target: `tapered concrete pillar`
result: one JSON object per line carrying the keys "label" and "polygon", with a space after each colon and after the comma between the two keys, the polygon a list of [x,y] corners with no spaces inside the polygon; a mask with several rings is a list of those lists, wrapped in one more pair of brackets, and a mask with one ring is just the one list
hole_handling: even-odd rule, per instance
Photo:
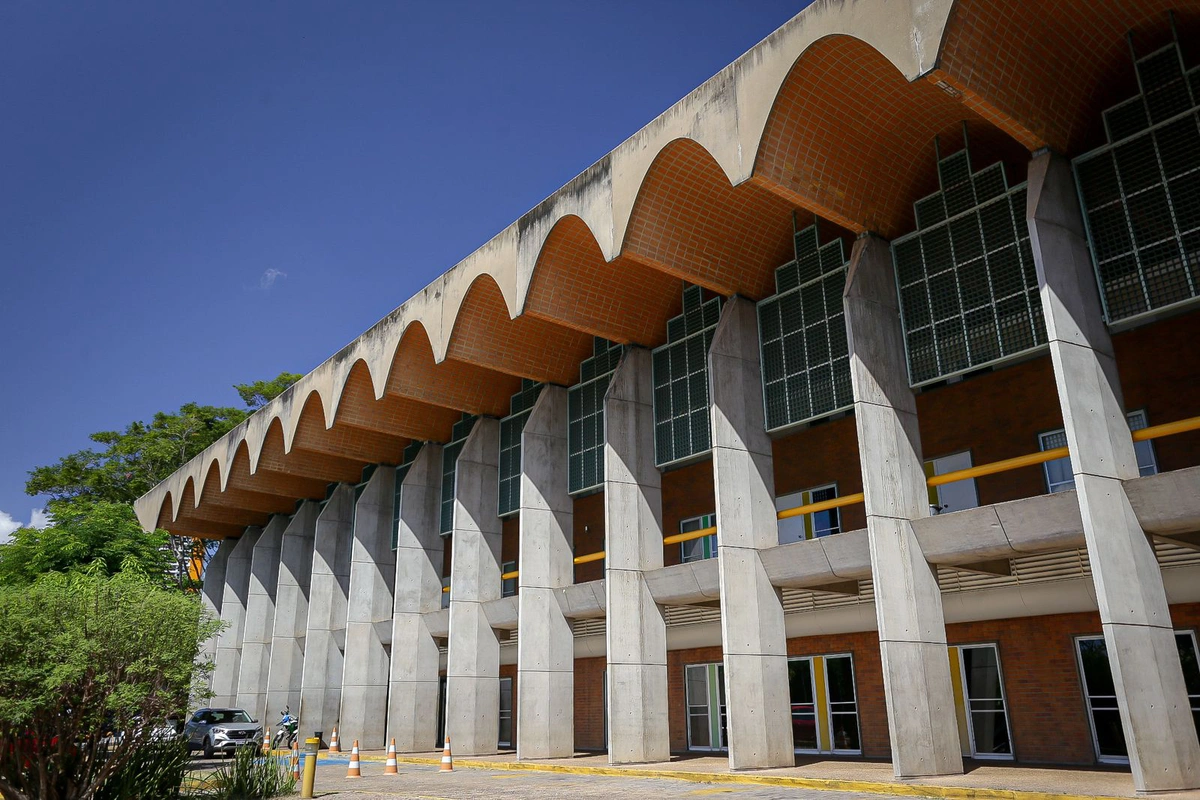
{"label": "tapered concrete pillar", "polygon": [[1122,483],[1139,475],[1126,417],[1111,340],[1104,322],[1070,164],[1065,159],[1042,151],[1030,163],[1027,213],[1047,332],[1098,605],[1136,790],[1150,792],[1176,791],[1200,787],[1200,755],[1161,574],[1152,545],[1141,528]]}
{"label": "tapered concrete pillar", "polygon": [[342,684],[341,724],[339,730],[348,740],[359,739],[363,747],[370,749],[386,747],[387,695],[390,670],[390,654],[395,576],[395,553],[392,547],[392,531],[395,468],[381,466],[375,470],[356,502],[350,584],[347,605],[346,640]]}
{"label": "tapered concrete pillar", "polygon": [[909,384],[893,267],[887,242],[868,235],[854,244],[844,297],[860,457],[891,749],[895,776],[910,777],[962,773],[962,765],[949,666],[942,602],[935,569],[925,560],[910,521],[929,514],[915,399]]}
{"label": "tapered concrete pillar", "polygon": [[570,758],[574,753],[574,640],[572,630],[559,604],[554,590],[573,584],[573,501],[568,493],[567,444],[567,391],[560,386],[544,387],[525,425],[522,436],[522,470],[520,505],[518,681],[518,703],[517,758]]}
{"label": "tapered concrete pillar", "polygon": [[238,691],[240,667],[250,581],[251,565],[254,547],[262,531],[256,527],[249,527],[237,540],[226,562],[225,579],[221,608],[221,618],[225,626],[218,639],[212,688],[213,695],[210,701],[212,706],[231,706],[235,704]]}
{"label": "tapered concrete pillar", "polygon": [[283,532],[289,521],[286,516],[276,514],[264,528],[253,550],[236,705],[246,711],[254,719],[261,721],[265,718],[265,703],[273,634],[277,583]]}
{"label": "tapered concrete pillar", "polygon": [[778,545],[771,442],[765,431],[757,315],[753,303],[735,296],[724,308],[708,355],[718,547],[722,637],[725,671],[729,759],[731,769],[794,766],[794,754],[782,593],[770,583],[761,559],[761,551]]}
{"label": "tapered concrete pillar", "polygon": [[308,735],[314,731],[321,731],[326,741],[339,720],[351,558],[352,549],[355,493],[353,486],[339,485],[319,514],[316,525],[310,583],[309,607],[299,713],[301,733]]}
{"label": "tapered concrete pillar", "polygon": [[276,594],[275,615],[265,709],[266,722],[273,725],[281,712],[287,709],[297,716],[300,709],[304,654],[306,639],[315,531],[320,505],[307,500],[298,509],[283,532]]}
{"label": "tapered concrete pillar", "polygon": [[396,556],[396,573],[387,736],[395,739],[398,752],[418,752],[435,748],[437,735],[440,654],[438,645],[422,617],[441,608],[444,543],[439,533],[442,449],[440,445],[424,444],[402,482]]}
{"label": "tapered concrete pillar", "polygon": [[[204,613],[213,619],[221,620],[221,611],[226,582],[226,570],[229,557],[239,541],[239,539],[223,539],[205,567],[200,594],[201,602]],[[217,648],[220,637],[218,633],[203,643],[197,658],[197,663],[207,665],[210,670],[204,684],[205,693],[212,692]],[[191,706],[203,705],[208,701],[208,697],[197,697],[192,699]]]}
{"label": "tapered concrete pillar", "polygon": [[653,386],[650,351],[632,347],[625,352],[605,395],[605,561],[607,680],[610,764],[667,761],[670,751],[668,722],[665,620],[648,587],[643,573],[663,566],[661,476],[655,465],[654,448]]}
{"label": "tapered concrete pillar", "polygon": [[498,751],[499,716],[499,641],[484,612],[483,603],[501,597],[500,564],[502,529],[497,513],[498,471],[498,420],[484,418],[477,421],[458,457],[455,482],[447,677],[446,733],[450,736],[455,753],[474,755],[494,753]]}

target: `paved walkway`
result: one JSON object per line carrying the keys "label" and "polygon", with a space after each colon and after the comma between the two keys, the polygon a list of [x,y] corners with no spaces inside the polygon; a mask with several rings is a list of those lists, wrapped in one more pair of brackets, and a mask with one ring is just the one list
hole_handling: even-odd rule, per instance
{"label": "paved walkway", "polygon": [[[493,777],[489,786],[495,787],[504,775],[536,773],[543,777],[571,775],[601,789],[599,796],[622,790],[605,779],[652,780],[660,789],[660,796],[692,796],[684,794],[661,794],[669,786],[693,792],[697,782],[731,791],[734,787],[787,788],[790,792],[761,795],[798,797],[796,790],[827,792],[820,796],[832,798],[842,794],[923,796],[962,800],[1059,800],[1072,797],[1136,797],[1128,769],[1039,767],[969,761],[965,775],[897,782],[888,761],[818,757],[798,757],[796,767],[730,773],[725,757],[677,756],[664,763],[610,767],[605,754],[579,753],[574,758],[518,762],[512,752],[492,756],[455,759],[455,772],[485,772]],[[343,777],[348,756],[320,754],[319,788],[326,792],[336,789],[388,789],[396,778],[382,776],[385,752],[361,752],[363,781],[348,781]],[[400,755],[401,772],[417,775],[435,773],[442,753]],[[1159,796],[1180,800],[1200,800],[1200,791]],[[545,787],[553,794],[563,787]],[[759,795],[743,795],[748,800]]]}

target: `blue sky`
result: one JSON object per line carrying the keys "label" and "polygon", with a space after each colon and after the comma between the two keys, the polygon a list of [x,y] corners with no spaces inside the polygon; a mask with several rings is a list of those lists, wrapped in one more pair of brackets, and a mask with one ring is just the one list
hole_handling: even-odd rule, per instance
{"label": "blue sky", "polygon": [[56,3],[13,0],[0,4],[0,394],[0,536],[43,504],[23,493],[27,470],[89,445],[87,435],[190,402],[237,405],[231,384],[309,370],[799,11],[805,0],[626,2]]}

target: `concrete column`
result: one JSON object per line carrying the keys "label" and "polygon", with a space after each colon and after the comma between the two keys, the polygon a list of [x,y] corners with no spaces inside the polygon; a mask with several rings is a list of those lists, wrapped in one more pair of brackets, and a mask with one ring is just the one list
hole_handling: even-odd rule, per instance
{"label": "concrete column", "polygon": [[441,610],[444,542],[439,534],[442,449],[440,445],[424,444],[402,481],[396,560],[396,573],[387,736],[395,739],[399,752],[418,752],[436,748],[438,708],[440,655],[438,645],[424,621],[423,614]]}
{"label": "concrete column", "polygon": [[607,677],[610,763],[639,763],[669,760],[669,747],[665,620],[648,587],[643,573],[663,566],[661,476],[655,465],[654,446],[653,388],[650,351],[632,347],[625,352],[605,395],[605,562]]}
{"label": "concrete column", "polygon": [[567,391],[559,386],[544,387],[524,428],[522,438],[522,467],[520,507],[518,679],[517,758],[570,758],[574,753],[574,639],[571,627],[561,609],[554,590],[573,584],[573,501],[568,493],[567,442]]}
{"label": "concrete column", "polygon": [[929,514],[915,399],[907,377],[904,339],[888,242],[868,235],[854,243],[844,299],[860,457],[890,739],[895,776],[901,778],[962,773],[962,763],[949,668],[942,602],[935,569],[925,560],[910,521]]}
{"label": "concrete column", "polygon": [[708,357],[721,603],[721,624],[725,672],[730,768],[737,769],[791,766],[795,764],[782,596],[767,575],[759,552],[778,545],[771,442],[765,431],[757,317],[754,304],[737,296],[725,305]]}
{"label": "concrete column", "polygon": [[221,618],[226,627],[221,633],[217,643],[215,665],[212,683],[213,695],[209,703],[214,706],[234,706],[238,692],[239,675],[247,607],[253,549],[262,531],[256,527],[249,527],[237,540],[226,561],[225,580],[221,606]]}
{"label": "concrete column", "polygon": [[[211,618],[220,620],[223,599],[226,583],[226,570],[228,558],[236,546],[239,539],[223,539],[205,567],[200,595],[203,610]],[[197,657],[197,664],[206,664],[210,669],[215,671],[215,662],[220,633],[204,642]],[[210,671],[205,682],[205,689],[212,692],[214,673]],[[192,706],[201,705],[207,702],[206,696],[192,699]]]}
{"label": "concrete column", "polygon": [[306,638],[316,522],[321,509],[318,503],[305,501],[293,516],[283,533],[277,582],[275,615],[265,709],[266,722],[273,725],[279,713],[288,708],[295,715],[299,715]]}
{"label": "concrete column", "polygon": [[498,420],[484,418],[477,421],[458,458],[455,479],[448,653],[446,730],[457,754],[474,755],[498,752],[499,713],[499,641],[486,616],[482,603],[501,597],[500,564],[502,529],[497,513],[498,483]]}
{"label": "concrete column", "polygon": [[264,528],[253,549],[236,704],[256,720],[264,721],[266,691],[271,655],[271,648],[274,626],[276,592],[283,532],[289,521],[285,515],[274,515]]}
{"label": "concrete column", "polygon": [[362,490],[355,507],[353,547],[347,611],[345,656],[342,679],[341,728],[348,740],[357,738],[365,749],[386,748],[387,693],[390,669],[390,654],[395,574],[395,551],[391,549],[395,468],[379,466]]}
{"label": "concrete column", "polygon": [[1064,158],[1042,151],[1030,163],[1027,214],[1047,332],[1098,605],[1136,790],[1146,792],[1178,791],[1200,787],[1200,753],[1177,650],[1161,573],[1152,545],[1141,528],[1122,483],[1139,475],[1124,408],[1111,341],[1103,317],[1070,165]]}
{"label": "concrete column", "polygon": [[316,525],[310,583],[309,606],[299,713],[301,732],[306,736],[319,729],[326,741],[339,720],[352,545],[355,497],[353,487],[345,484],[338,486],[319,514]]}

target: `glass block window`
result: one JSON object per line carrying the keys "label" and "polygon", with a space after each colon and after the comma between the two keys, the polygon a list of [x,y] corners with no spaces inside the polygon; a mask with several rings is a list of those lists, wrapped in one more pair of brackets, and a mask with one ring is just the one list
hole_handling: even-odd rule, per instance
{"label": "glass block window", "polygon": [[593,356],[583,361],[580,367],[580,382],[568,390],[568,452],[569,492],[574,495],[591,491],[600,487],[604,480],[604,450],[605,436],[603,406],[604,398],[623,351],[622,346],[596,336],[593,343]]}
{"label": "glass block window", "polygon": [[396,469],[395,476],[392,533],[392,550],[396,549],[398,545],[398,530],[400,517],[402,486],[403,481],[424,444],[419,441],[413,441],[403,450],[402,462]]}
{"label": "glass block window", "polygon": [[706,452],[711,448],[710,417],[707,374],[707,356],[720,315],[722,298],[715,295],[706,300],[701,286],[687,285],[683,293],[683,314],[668,320],[668,343],[653,350],[653,371],[656,463],[660,468]]}
{"label": "glass block window", "polygon": [[523,430],[544,384],[523,378],[521,390],[512,396],[510,403],[510,415],[501,420],[499,431],[498,514],[502,516],[510,515],[519,511],[521,476],[521,439]]}
{"label": "glass block window", "polygon": [[896,273],[911,384],[918,386],[988,365],[1044,346],[1047,340],[1026,218],[1026,184],[1009,188],[1002,162],[973,173],[967,148],[937,161],[941,190],[914,203],[918,230],[893,242],[892,253]]}
{"label": "glass block window", "polygon": [[1195,299],[1200,291],[1200,66],[1186,72],[1177,41],[1134,62],[1141,94],[1103,112],[1108,143],[1074,160],[1075,173],[1106,317],[1110,324]]}
{"label": "glass block window", "polygon": [[479,417],[464,413],[462,417],[452,428],[451,441],[443,446],[442,459],[442,473],[440,519],[440,533],[451,534],[453,527],[453,516],[455,481],[457,460],[474,425]]}
{"label": "glass block window", "polygon": [[817,226],[812,225],[794,234],[795,260],[778,268],[775,273],[776,294],[759,302],[758,313],[766,426],[769,431],[835,413],[853,405],[849,360],[842,299],[848,267],[841,238],[820,245]]}

